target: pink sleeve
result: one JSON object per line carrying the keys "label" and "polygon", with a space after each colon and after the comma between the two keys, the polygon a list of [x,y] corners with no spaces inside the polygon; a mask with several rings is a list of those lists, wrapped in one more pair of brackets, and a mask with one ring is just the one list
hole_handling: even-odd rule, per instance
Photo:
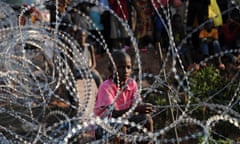
{"label": "pink sleeve", "polygon": [[113,101],[113,97],[110,91],[106,88],[101,87],[98,91],[97,98],[96,107],[105,106],[106,106],[110,105]]}
{"label": "pink sleeve", "polygon": [[109,106],[114,100],[114,96],[112,92],[111,91],[111,86],[108,85],[108,87],[105,85],[101,85],[103,86],[100,86],[97,94],[96,105],[95,103],[94,113],[99,116],[102,114],[100,113],[102,113],[106,110],[102,107],[106,106]]}

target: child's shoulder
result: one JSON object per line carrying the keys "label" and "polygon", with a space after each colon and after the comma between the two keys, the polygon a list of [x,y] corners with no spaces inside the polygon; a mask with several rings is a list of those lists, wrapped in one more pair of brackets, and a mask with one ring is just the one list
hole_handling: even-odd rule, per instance
{"label": "child's shoulder", "polygon": [[107,80],[103,81],[101,85],[109,85],[113,84],[113,83],[112,79],[105,79]]}
{"label": "child's shoulder", "polygon": [[99,88],[103,88],[112,87],[116,87],[116,85],[113,81],[112,79],[107,79],[105,80],[101,83]]}

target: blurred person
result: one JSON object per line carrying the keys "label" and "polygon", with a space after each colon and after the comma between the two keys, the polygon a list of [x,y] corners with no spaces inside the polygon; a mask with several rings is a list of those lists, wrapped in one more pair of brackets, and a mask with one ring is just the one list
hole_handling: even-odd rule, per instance
{"label": "blurred person", "polygon": [[[96,83],[97,87],[102,83],[102,78],[99,73],[96,69],[96,64],[95,51],[94,46],[88,43],[87,41],[87,37],[88,37],[86,32],[81,30],[76,32],[75,32],[78,36],[77,35],[77,40],[79,43],[81,49],[82,47],[82,51],[80,51],[84,54],[82,55],[86,61],[87,62],[82,62],[82,64],[80,70],[83,69],[87,70],[88,68],[90,71],[92,76]],[[76,79],[80,79],[84,78],[79,72],[77,69],[75,72]]]}
{"label": "blurred person", "polygon": [[[187,3],[186,26],[186,31],[187,33],[191,33],[193,30],[195,28],[202,24],[208,17],[208,7],[210,4],[210,0],[189,0],[187,1],[188,5]],[[193,46],[198,48],[200,44],[199,37],[199,31],[192,33],[191,37],[189,38],[189,42],[191,42]],[[196,58],[194,61],[199,61],[199,59],[197,55]]]}
{"label": "blurred person", "polygon": [[[109,48],[110,51],[112,51],[112,47],[111,43],[112,44],[110,39],[111,35],[110,36],[111,31],[111,27],[110,16],[111,15],[109,11],[109,10],[104,9],[104,10],[101,15],[101,23],[103,26],[103,30],[102,32],[103,36],[108,48]],[[108,0],[99,0],[99,3],[106,7],[106,8],[110,8],[110,6]]]}
{"label": "blurred person", "polygon": [[[221,27],[220,32],[221,40],[223,49],[226,50],[236,49],[240,48],[240,16],[238,12],[237,11],[233,11],[231,14],[231,16],[223,26]],[[230,53],[226,55],[235,63],[237,62],[237,58],[235,54]]]}
{"label": "blurred person", "polygon": [[26,11],[23,15],[19,17],[20,21],[20,25],[23,25],[21,26],[28,24],[40,24],[42,21],[42,15],[39,9],[33,6],[27,5],[28,4],[23,4],[22,8],[26,9]]}
{"label": "blurred person", "polygon": [[[111,46],[114,47],[115,47],[121,43],[126,50],[129,49],[130,43],[129,37],[127,32],[125,28],[122,23],[118,20],[118,18],[113,15],[110,15],[110,36]],[[131,7],[130,6],[130,2],[127,0],[109,0],[109,4],[110,8],[114,11],[116,15],[129,25],[131,25],[131,16],[130,11]]]}
{"label": "blurred person", "polygon": [[[186,35],[183,22],[182,23],[182,18],[180,14],[174,14],[172,17],[172,27],[173,35],[176,46],[177,48],[179,45],[185,37]],[[184,43],[180,48],[178,51],[182,59],[184,66],[187,67],[191,64],[192,64],[191,52],[190,51],[191,45],[190,45],[186,43]]]}
{"label": "blurred person", "polygon": [[152,46],[153,38],[153,30],[154,26],[153,19],[153,14],[154,10],[151,1],[147,0],[133,0],[133,5],[136,11],[136,30],[135,28],[136,37],[138,41],[139,47],[141,51],[145,51]]}
{"label": "blurred person", "polygon": [[187,15],[187,29],[188,31],[192,30],[192,28],[196,26],[195,24],[199,25],[204,22],[205,19],[208,18],[208,7],[210,4],[210,0],[189,0]]}
{"label": "blurred person", "polygon": [[[71,1],[72,0],[58,0],[58,10],[57,8],[58,15],[61,19],[61,22],[59,26],[59,30],[67,32],[71,31],[69,30],[71,29],[67,26],[64,25],[68,24],[72,24],[71,14],[69,13],[65,13],[67,14],[63,15],[66,11],[66,9],[68,5]],[[56,5],[56,0],[48,0],[50,1],[45,1],[44,3],[46,7],[46,9],[48,9],[50,13],[50,26],[53,28],[55,28],[56,24],[56,7],[55,3]]]}
{"label": "blurred person", "polygon": [[82,2],[77,5],[78,6],[73,7],[73,10],[69,13],[71,13],[71,17],[73,25],[73,28],[76,29],[78,27],[80,27],[85,30],[89,30],[91,27],[91,25],[88,19],[88,13],[89,7],[87,2]]}
{"label": "blurred person", "polygon": [[[103,34],[104,28],[104,26],[101,19],[103,17],[101,17],[104,11],[104,10],[101,6],[97,5],[91,5],[88,12],[89,17],[91,18],[92,24],[90,28],[91,33],[97,38],[101,41],[102,41],[100,36],[99,33],[102,34]],[[96,41],[94,38],[92,41],[94,43],[95,51],[96,49],[96,54],[103,54],[104,52],[104,50],[102,46],[97,42]]]}
{"label": "blurred person", "polygon": [[[208,23],[207,21],[202,29],[201,29],[199,34],[200,44],[201,51],[204,58],[208,57],[210,55],[210,51],[213,51],[214,54],[218,53],[219,54],[218,58],[219,68],[223,70],[225,69],[225,65],[222,62],[220,54],[221,50],[221,46],[219,40],[219,36],[218,29],[213,26],[213,22],[212,21],[208,21]],[[202,66],[206,67],[206,63],[202,63]]]}

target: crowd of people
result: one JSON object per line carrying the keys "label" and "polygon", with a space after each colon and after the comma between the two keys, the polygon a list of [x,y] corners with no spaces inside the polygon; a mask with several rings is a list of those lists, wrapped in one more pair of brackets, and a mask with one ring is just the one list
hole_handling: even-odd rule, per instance
{"label": "crowd of people", "polygon": [[[109,68],[112,74],[107,80],[103,81],[97,77],[97,85],[99,89],[96,100],[95,114],[101,117],[108,116],[109,108],[114,107],[111,112],[111,116],[118,117],[129,111],[134,104],[137,96],[137,84],[134,80],[130,78],[132,68],[131,57],[121,50],[126,51],[132,47],[129,30],[133,31],[135,37],[136,37],[139,49],[143,52],[151,48],[156,50],[160,48],[165,52],[175,46],[186,67],[192,64],[201,62],[201,67],[206,67],[208,62],[204,60],[210,56],[216,54],[219,69],[223,70],[226,68],[222,57],[230,59],[230,62],[238,63],[238,53],[231,53],[221,54],[225,49],[229,51],[240,48],[240,12],[230,1],[226,0],[152,0],[99,0],[100,5],[96,5],[91,3],[83,2],[76,5],[68,12],[67,7],[71,0],[59,0],[59,13],[64,15],[62,23],[72,24],[72,28],[66,27],[66,25],[60,25],[59,30],[68,32],[79,41],[81,47],[85,48],[84,53],[91,61],[90,67],[95,67],[96,61],[95,54],[104,54],[105,50],[101,44],[94,39],[86,39],[85,29],[95,36],[96,39],[102,40],[101,33],[109,49],[113,56],[113,58],[116,63],[116,68],[114,69],[112,64]],[[150,114],[153,110],[150,104],[145,105],[140,105],[135,109],[135,113]],[[53,28],[56,21],[56,6],[52,5],[45,5],[51,14],[50,21]],[[153,131],[153,121],[148,117],[143,119],[147,119],[147,127],[149,131]],[[209,15],[211,5],[217,13]],[[134,120],[140,120],[139,116],[133,115]],[[93,69],[92,74],[97,75]],[[83,44],[81,43],[83,38],[85,39]],[[114,13],[108,10],[109,7]],[[118,96],[118,91],[122,92]]]}
{"label": "crowd of people", "polygon": [[[59,9],[60,13],[66,12],[67,14],[61,22],[70,24],[76,27],[80,27],[84,30],[88,30],[92,34],[101,41],[105,41],[110,51],[117,49],[122,49],[127,50],[132,47],[129,30],[133,32],[138,44],[140,51],[146,51],[150,48],[159,49],[159,45],[163,51],[167,51],[174,41],[176,47],[179,49],[179,53],[183,61],[184,66],[187,67],[194,63],[198,63],[210,55],[215,53],[219,53],[224,50],[234,49],[238,48],[239,34],[239,25],[240,21],[239,10],[230,1],[224,0],[170,0],[153,1],[147,0],[99,0],[100,5],[84,2],[80,3],[70,11],[66,11],[67,5],[71,3],[71,0],[64,0],[58,4],[61,4]],[[94,39],[89,38],[89,40],[94,45],[96,54],[104,54],[105,50],[101,44]],[[55,10],[55,6],[51,6],[47,5],[51,15],[51,23],[56,22]],[[217,57],[220,69],[225,69],[225,65],[222,61],[222,56]],[[226,54],[235,62],[238,60],[236,54]],[[209,24],[212,29],[203,31],[207,26]],[[207,62],[203,62],[200,66],[206,66]],[[172,30],[172,35],[169,30],[170,26]],[[173,42],[171,40],[170,36],[173,36]],[[109,7],[114,13],[110,12]],[[185,37],[188,40],[184,41]]]}

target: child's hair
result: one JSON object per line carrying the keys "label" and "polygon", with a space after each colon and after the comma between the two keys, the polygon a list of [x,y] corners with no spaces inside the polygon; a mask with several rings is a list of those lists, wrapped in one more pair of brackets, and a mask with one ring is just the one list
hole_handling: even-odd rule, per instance
{"label": "child's hair", "polygon": [[[112,56],[114,63],[120,62],[126,59],[126,58],[130,58],[131,59],[130,55],[124,51],[120,50],[115,50],[112,52]],[[113,65],[111,61],[110,60],[108,68],[111,73],[113,72]]]}

